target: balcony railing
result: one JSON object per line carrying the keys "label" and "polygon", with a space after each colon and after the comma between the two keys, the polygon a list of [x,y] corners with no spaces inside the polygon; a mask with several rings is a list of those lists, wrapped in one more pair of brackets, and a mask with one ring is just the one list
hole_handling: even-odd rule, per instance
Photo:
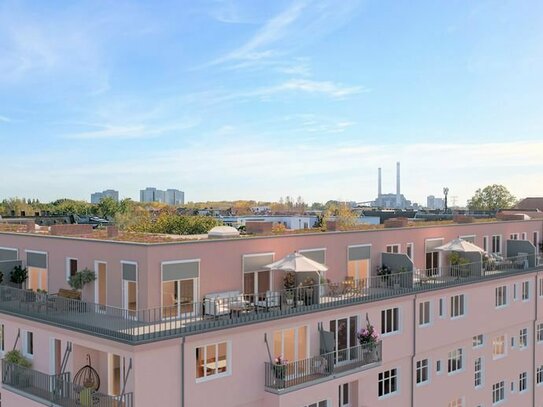
{"label": "balcony railing", "polygon": [[331,282],[249,295],[204,295],[203,301],[192,302],[185,299],[174,305],[138,310],[129,310],[19,289],[0,284],[0,312],[27,318],[131,344],[135,344],[197,333],[321,310],[385,299],[420,291],[424,291],[498,278],[534,270],[539,266],[531,267],[535,260],[523,256],[498,261],[472,263],[463,265],[439,267],[429,270],[406,271],[354,280],[350,279],[340,282]]}
{"label": "balcony railing", "polygon": [[84,406],[103,407],[133,407],[133,393],[128,393],[123,396],[110,396],[84,388],[75,384],[70,381],[70,374],[66,373],[59,375],[48,375],[29,368],[25,368],[2,360],[2,382],[4,386],[8,386],[18,391],[19,393],[38,398],[57,406],[68,407]]}
{"label": "balcony railing", "polygon": [[280,365],[268,362],[265,362],[265,389],[272,392],[280,392],[290,388],[311,384],[316,381],[322,381],[334,375],[347,372],[381,362],[382,358],[382,344],[379,342],[374,345],[360,345],[353,347],[326,353],[322,355]]}

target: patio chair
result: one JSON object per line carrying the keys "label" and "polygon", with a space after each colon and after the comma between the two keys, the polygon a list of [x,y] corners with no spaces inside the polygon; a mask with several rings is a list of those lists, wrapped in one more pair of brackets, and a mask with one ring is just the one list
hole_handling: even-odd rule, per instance
{"label": "patio chair", "polygon": [[266,291],[264,299],[255,301],[255,306],[259,308],[263,308],[267,310],[271,308],[275,308],[280,307],[281,300],[281,296],[279,292],[272,291],[268,290],[269,291]]}

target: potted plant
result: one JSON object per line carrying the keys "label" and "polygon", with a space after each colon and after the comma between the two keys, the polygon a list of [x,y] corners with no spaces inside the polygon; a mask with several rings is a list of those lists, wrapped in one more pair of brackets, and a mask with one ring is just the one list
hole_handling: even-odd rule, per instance
{"label": "potted plant", "polygon": [[455,275],[459,278],[469,271],[466,266],[470,261],[462,256],[457,252],[452,252],[449,256],[449,261],[451,268],[451,275]]}
{"label": "potted plant", "polygon": [[285,274],[283,278],[283,286],[285,290],[285,296],[287,303],[287,304],[291,305],[293,303],[294,299],[294,292],[296,285],[296,276],[294,272],[290,271],[286,273]]}
{"label": "potted plant", "polygon": [[362,348],[362,351],[365,356],[365,363],[371,363],[378,361],[377,354],[377,344],[379,340],[379,335],[372,324],[367,319],[367,323],[365,327],[358,330],[356,336],[358,341]]}
{"label": "potted plant", "polygon": [[25,369],[29,369],[32,367],[32,363],[28,359],[23,356],[19,350],[13,350],[6,353],[4,357],[4,361],[10,364],[9,369],[11,374],[12,384],[18,387],[29,387],[31,383],[31,374]]}
{"label": "potted plant", "polygon": [[68,283],[72,289],[76,290],[81,291],[85,285],[92,282],[96,280],[96,274],[92,271],[87,268],[82,270],[75,273],[74,275],[70,276]]}
{"label": "potted plant", "polygon": [[28,273],[27,268],[26,268],[19,265],[13,268],[10,274],[10,282],[16,285],[20,288],[22,288],[23,283],[28,279]]}
{"label": "potted plant", "polygon": [[285,380],[287,368],[288,360],[283,357],[283,355],[279,355],[274,359],[273,368],[274,376],[278,379],[282,381]]}
{"label": "potted plant", "polygon": [[289,306],[293,305],[294,297],[294,292],[291,290],[289,290],[285,292],[285,297],[287,305],[289,305]]}
{"label": "potted plant", "polygon": [[381,287],[388,287],[390,282],[390,277],[392,273],[392,272],[391,268],[384,264],[381,264],[383,265],[377,267],[377,274],[380,278],[380,283]]}

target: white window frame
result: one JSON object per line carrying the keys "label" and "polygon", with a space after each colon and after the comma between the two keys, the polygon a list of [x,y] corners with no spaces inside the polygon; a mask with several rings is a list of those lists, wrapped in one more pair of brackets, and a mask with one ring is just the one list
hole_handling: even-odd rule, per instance
{"label": "white window frame", "polygon": [[432,316],[432,309],[431,302],[432,301],[428,300],[427,301],[423,301],[419,303],[419,315],[418,313],[419,321],[419,327],[427,327],[431,325],[432,321],[431,314]]}
{"label": "white window frame", "polygon": [[[492,235],[491,242],[490,253],[502,254],[502,235],[500,234],[496,235]],[[497,244],[497,251],[493,249],[495,249],[495,238],[497,238],[499,244]]]}
{"label": "white window frame", "polygon": [[[33,359],[35,351],[36,346],[35,345],[35,336],[33,331],[25,330],[23,331],[22,332],[22,355],[26,357],[26,358]],[[32,338],[32,353],[30,353],[28,348],[29,346],[29,339],[30,335]]]}
{"label": "white window frame", "polygon": [[447,313],[447,305],[445,299],[446,298],[440,298],[439,301],[439,317],[444,319]]}
{"label": "white window frame", "polygon": [[[347,382],[339,385],[338,398],[338,403],[339,407],[350,407],[352,406],[351,401],[351,387],[349,382]],[[345,395],[345,390],[346,388],[347,396],[347,400],[345,400],[344,393]]]}
{"label": "white window frame", "polygon": [[543,384],[543,365],[540,366],[536,368],[536,385],[540,386],[541,385]]}
{"label": "white window frame", "polygon": [[466,299],[465,294],[459,294],[450,297],[450,319],[457,319],[462,317],[466,315]]}
{"label": "white window frame", "polygon": [[527,281],[523,281],[521,285],[521,297],[522,301],[526,301],[525,302],[530,300],[530,282],[528,279]]}
{"label": "white window frame", "polygon": [[447,371],[448,375],[452,375],[460,373],[464,370],[464,361],[463,348],[458,348],[448,352]]}
{"label": "white window frame", "polygon": [[518,387],[519,393],[522,393],[527,392],[528,388],[528,374],[527,372],[523,372],[519,374],[519,383]]}
{"label": "white window frame", "polygon": [[527,239],[527,232],[522,232],[521,235],[521,240],[522,240],[526,241]]}
{"label": "white window frame", "polygon": [[483,250],[487,253],[489,253],[489,247],[488,243],[489,241],[489,237],[490,236],[487,235],[483,236]]}
{"label": "white window frame", "polygon": [[537,330],[537,334],[536,338],[538,343],[539,343],[543,342],[543,323],[538,323],[536,328]]}
{"label": "white window frame", "polygon": [[[393,368],[385,371],[379,372],[378,377],[378,399],[381,400],[385,398],[391,397],[399,393],[399,387],[400,389],[399,380],[399,368]],[[389,393],[384,393],[384,388],[385,388],[384,384],[387,380],[389,383],[389,390],[392,386],[392,379],[395,378],[395,389],[392,391],[387,392]],[[386,373],[388,373],[388,377],[384,378]],[[382,388],[382,393],[380,396],[379,394]]]}
{"label": "white window frame", "polygon": [[472,346],[475,350],[484,346],[484,336],[483,334],[480,334],[473,336],[473,340],[472,342],[473,344]]}
{"label": "white window frame", "polygon": [[[459,238],[467,241],[471,243],[476,244],[476,235],[474,234],[470,235],[465,235],[459,236]],[[470,241],[473,240],[473,242]]]}
{"label": "white window frame", "polygon": [[522,350],[527,349],[529,344],[528,341],[528,328],[522,328],[519,332],[519,349]]}
{"label": "white window frame", "polygon": [[[390,244],[386,245],[386,253],[397,254],[401,253],[401,244],[397,243],[393,244]],[[391,249],[391,251],[388,250]]]}
{"label": "white window frame", "polygon": [[493,405],[496,405],[501,403],[505,401],[506,397],[505,392],[505,381],[501,381],[492,385],[492,401]]}
{"label": "white window frame", "polygon": [[[431,363],[430,359],[426,358],[416,361],[415,370],[415,378],[416,384],[417,386],[421,386],[426,385],[430,383],[430,369]],[[421,378],[422,376],[423,378],[423,372],[426,372],[426,379],[419,382],[419,373]]]}
{"label": "white window frame", "polygon": [[3,354],[5,350],[5,325],[4,323],[0,323],[0,356],[3,355]]}
{"label": "white window frame", "polygon": [[508,305],[507,290],[507,285],[500,285],[502,286],[495,287],[495,307],[498,308],[503,308],[507,306]]}
{"label": "white window frame", "polygon": [[[410,242],[406,244],[406,254],[410,259],[413,263],[415,263],[414,259],[415,255],[414,248],[414,243],[412,242]],[[408,249],[410,249],[411,253],[411,255],[408,254]]]}
{"label": "white window frame", "polygon": [[[218,353],[219,345],[225,343],[226,343],[226,351],[227,355],[226,360],[226,371],[221,373],[215,373],[208,376],[204,373],[204,377],[196,377],[196,383],[206,382],[207,381],[229,376],[232,374],[232,343],[228,340],[224,340],[226,341],[215,342],[203,344],[198,346],[194,346],[193,354],[195,358],[197,348],[204,348],[204,361],[208,360],[207,359],[207,350],[208,346],[216,346],[216,356]],[[206,372],[205,368],[203,372]]]}
{"label": "white window frame", "polygon": [[[507,337],[504,333],[504,335],[499,335],[493,338],[492,343],[492,354],[493,360],[497,360],[503,358],[507,356],[507,348],[508,340],[507,342]],[[499,346],[503,351],[502,353],[496,353],[496,350]]]}
{"label": "white window frame", "polygon": [[66,281],[69,281],[70,277],[70,263],[73,259],[74,260],[77,262],[77,266],[76,269],[80,268],[79,267],[79,259],[74,257],[66,257],[65,265],[66,277]]}
{"label": "white window frame", "polygon": [[483,357],[476,357],[474,361],[474,387],[477,389],[483,387],[484,369],[483,362],[484,364]]}
{"label": "white window frame", "polygon": [[508,240],[519,240],[519,233],[512,233],[510,235],[510,239]]}
{"label": "white window frame", "polygon": [[538,293],[539,297],[543,297],[543,277],[540,277],[538,281]]}
{"label": "white window frame", "polygon": [[[382,322],[381,331],[381,337],[390,336],[401,332],[401,311],[400,307],[391,307],[393,308],[388,308],[381,310],[381,324]],[[391,314],[391,322],[392,326],[390,328],[386,322],[389,320],[388,315],[389,310]],[[385,318],[383,318],[383,313],[385,313]],[[397,313],[393,312],[397,309]],[[382,325],[384,320],[384,326]]]}
{"label": "white window frame", "polygon": [[[532,245],[533,243],[535,247],[535,251],[537,255],[539,252],[539,243],[540,241],[539,237],[540,235],[539,231],[533,231],[532,236]],[[535,237],[535,243],[534,240],[534,235]]]}

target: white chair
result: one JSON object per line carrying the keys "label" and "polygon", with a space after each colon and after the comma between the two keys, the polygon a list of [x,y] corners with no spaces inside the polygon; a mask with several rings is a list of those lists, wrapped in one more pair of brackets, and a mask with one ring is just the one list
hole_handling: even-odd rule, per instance
{"label": "white chair", "polygon": [[268,290],[265,294],[265,298],[262,300],[255,301],[255,304],[257,307],[264,308],[267,310],[271,308],[281,307],[280,306],[281,294],[278,292]]}

